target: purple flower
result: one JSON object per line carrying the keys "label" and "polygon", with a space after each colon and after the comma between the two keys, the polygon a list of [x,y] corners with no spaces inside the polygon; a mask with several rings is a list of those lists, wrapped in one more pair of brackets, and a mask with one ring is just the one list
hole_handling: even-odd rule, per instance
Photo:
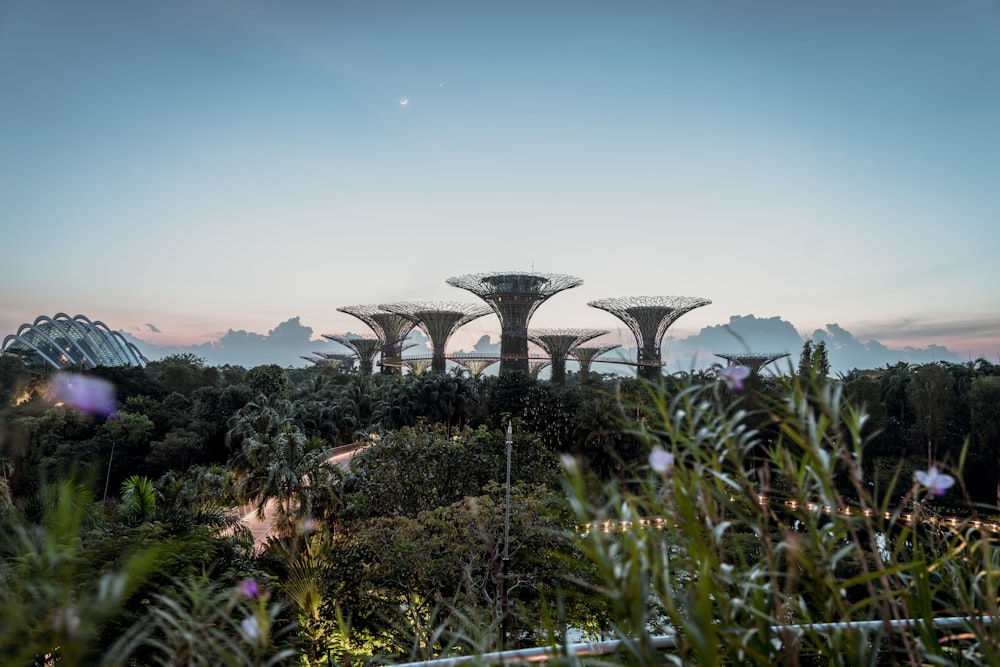
{"label": "purple flower", "polygon": [[660,446],[656,444],[653,448],[649,456],[649,464],[652,470],[658,473],[667,474],[671,471],[675,461],[675,457],[672,453],[665,450]]}
{"label": "purple flower", "polygon": [[237,584],[237,590],[245,597],[252,600],[257,599],[260,595],[260,591],[258,585],[254,579],[246,579]]}
{"label": "purple flower", "polygon": [[916,471],[914,474],[918,482],[925,487],[934,495],[939,497],[944,496],[948,488],[954,485],[956,479],[949,475],[939,471],[936,465],[932,465],[927,471]]}
{"label": "purple flower", "polygon": [[745,388],[743,382],[750,374],[750,369],[744,366],[738,365],[730,365],[720,371],[720,376],[726,386],[730,390],[741,391]]}
{"label": "purple flower", "polygon": [[108,417],[116,412],[115,388],[112,383],[100,378],[80,374],[64,373],[57,373],[50,380],[48,384],[48,398],[52,403],[74,409],[84,413],[97,416]]}

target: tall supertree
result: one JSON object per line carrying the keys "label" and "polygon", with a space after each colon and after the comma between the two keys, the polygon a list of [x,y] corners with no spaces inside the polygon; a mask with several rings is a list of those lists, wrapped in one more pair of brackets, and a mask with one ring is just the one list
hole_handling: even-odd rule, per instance
{"label": "tall supertree", "polygon": [[616,316],[628,326],[635,336],[638,349],[637,364],[639,377],[654,380],[660,377],[662,364],[661,351],[662,340],[667,330],[677,319],[691,310],[712,303],[709,299],[694,297],[670,296],[642,296],[603,299],[589,302],[590,306],[604,310]]}
{"label": "tall supertree", "polygon": [[382,339],[378,338],[368,338],[357,336],[321,334],[323,337],[338,343],[352,350],[356,354],[359,361],[361,375],[371,375],[373,370],[374,360],[375,355],[384,347]]}
{"label": "tall supertree", "polygon": [[337,307],[337,310],[354,316],[366,323],[375,333],[382,342],[382,374],[389,375],[398,375],[402,374],[401,363],[403,342],[415,326],[415,322],[409,318],[393,312],[386,311],[379,306],[365,305]]}
{"label": "tall supertree", "polygon": [[496,312],[501,324],[501,374],[510,371],[527,373],[529,369],[527,327],[532,315],[544,301],[559,292],[582,284],[582,279],[567,275],[517,272],[470,274],[449,278],[446,283],[472,292],[484,300]]}
{"label": "tall supertree", "polygon": [[620,347],[620,344],[611,344],[600,346],[576,346],[568,353],[579,362],[581,380],[588,377],[593,361],[599,356],[609,351]]}
{"label": "tall supertree", "polygon": [[446,345],[453,333],[469,322],[492,312],[491,308],[484,304],[473,304],[445,301],[438,302],[402,302],[380,305],[381,309],[406,317],[424,332],[430,340],[433,350],[432,354],[431,371],[443,373],[446,369]]}
{"label": "tall supertree", "polygon": [[757,374],[762,367],[779,359],[790,356],[789,353],[758,353],[745,352],[741,353],[716,353],[717,356],[726,360],[733,365],[740,365],[749,368],[753,374]]}
{"label": "tall supertree", "polygon": [[580,344],[609,333],[607,330],[570,328],[546,329],[528,329],[528,339],[543,349],[549,356],[551,360],[551,383],[560,385],[565,383],[565,364],[567,355]]}

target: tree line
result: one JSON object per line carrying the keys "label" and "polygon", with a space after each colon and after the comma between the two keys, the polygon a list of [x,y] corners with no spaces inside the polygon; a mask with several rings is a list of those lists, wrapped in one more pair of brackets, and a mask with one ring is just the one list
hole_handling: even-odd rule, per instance
{"label": "tree line", "polygon": [[[118,411],[110,419],[97,418],[51,405],[44,398],[49,371],[2,354],[0,364],[0,461],[2,466],[5,574],[25,567],[18,527],[51,525],[61,513],[74,519],[55,523],[73,534],[64,583],[77,599],[102,575],[137,561],[134,588],[124,589],[115,614],[93,614],[90,635],[79,634],[85,662],[98,654],[156,663],[167,649],[183,654],[178,624],[210,624],[220,605],[197,606],[249,579],[272,591],[279,605],[255,622],[272,625],[273,652],[288,651],[314,664],[370,657],[433,657],[447,644],[473,651],[497,647],[505,597],[517,622],[508,641],[527,646],[572,631],[598,636],[613,624],[613,604],[591,593],[601,575],[568,536],[574,519],[565,502],[561,461],[578,461],[593,499],[610,479],[629,489],[632,472],[647,460],[652,422],[674,418],[657,411],[697,387],[708,387],[721,410],[737,410],[740,424],[756,434],[758,452],[784,437],[773,417],[787,394],[789,379],[759,373],[738,394],[719,383],[719,368],[664,377],[659,385],[607,375],[570,376],[562,387],[520,373],[474,379],[461,371],[401,376],[368,376],[327,368],[213,367],[191,354],[169,357],[142,368],[99,368],[89,372],[116,386]],[[834,389],[866,412],[864,478],[875,492],[893,492],[892,480],[936,461],[960,470],[971,499],[995,505],[1000,441],[1000,367],[989,363],[898,365],[826,378],[823,349],[804,349],[794,381],[815,397]],[[65,634],[66,624],[51,619],[66,591],[50,578],[53,590],[11,590],[6,619],[28,618],[50,633]],[[276,531],[265,545],[255,544],[238,519],[248,509],[273,517]],[[504,542],[506,425],[513,425],[513,519]],[[335,452],[356,450],[349,469],[330,461]],[[511,579],[501,588],[502,555],[507,546]],[[221,652],[235,650],[222,636],[204,639]],[[53,646],[67,637],[38,636],[35,647]],[[0,655],[9,650],[13,637],[0,630]]]}

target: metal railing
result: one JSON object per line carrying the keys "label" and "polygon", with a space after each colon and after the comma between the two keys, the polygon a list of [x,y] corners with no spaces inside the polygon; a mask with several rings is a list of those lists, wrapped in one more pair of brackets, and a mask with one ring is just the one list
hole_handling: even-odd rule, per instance
{"label": "metal railing", "polygon": [[[521,649],[398,664],[395,667],[462,667],[472,665],[500,665],[546,661],[554,659],[606,655],[616,652],[627,643],[623,640],[603,641]],[[789,631],[799,635],[809,632],[821,634],[838,631],[891,629],[896,630],[907,630],[927,622],[922,619],[901,619],[903,620],[840,622],[771,626],[771,631],[777,633]],[[955,616],[934,618],[930,622],[934,628],[945,629],[966,626],[971,620],[987,624],[993,623],[996,619],[989,616],[976,617]],[[652,647],[659,650],[667,650],[677,647],[677,634],[653,636],[649,641]]]}

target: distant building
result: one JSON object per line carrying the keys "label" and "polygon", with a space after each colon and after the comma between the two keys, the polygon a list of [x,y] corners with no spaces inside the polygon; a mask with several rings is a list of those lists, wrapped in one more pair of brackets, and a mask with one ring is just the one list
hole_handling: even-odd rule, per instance
{"label": "distant building", "polygon": [[54,317],[40,316],[32,323],[21,324],[16,333],[5,337],[0,350],[5,353],[17,353],[43,364],[49,365],[57,369],[76,368],[93,368],[97,366],[129,366],[144,367],[149,360],[118,331],[113,331],[101,321],[93,321],[82,315],[70,316],[64,313],[57,313]]}

